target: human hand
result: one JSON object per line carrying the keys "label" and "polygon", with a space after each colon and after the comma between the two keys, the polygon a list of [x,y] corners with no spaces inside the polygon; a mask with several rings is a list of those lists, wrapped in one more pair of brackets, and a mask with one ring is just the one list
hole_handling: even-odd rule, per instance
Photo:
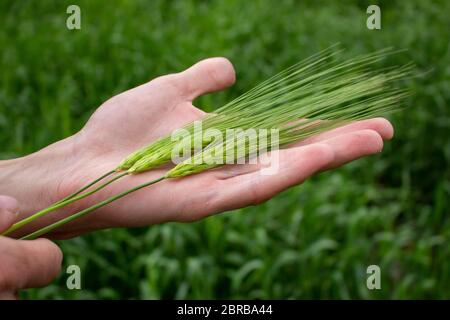
{"label": "human hand", "polygon": [[[26,197],[27,207],[23,217],[43,208],[75,191],[88,182],[113,169],[126,155],[185,124],[202,117],[204,113],[192,105],[192,100],[202,94],[223,89],[234,83],[235,75],[231,63],[222,57],[202,61],[183,72],[161,77],[118,95],[105,102],[92,116],[84,128],[76,134],[25,158],[14,160],[10,164],[22,162],[21,168],[25,173],[15,170],[16,176],[25,176],[37,184],[38,195],[24,196],[34,193],[17,190],[14,195]],[[392,138],[393,128],[386,119],[373,119],[355,123],[318,135],[279,152],[279,173],[268,176],[259,174],[259,165],[231,165],[181,179],[167,180],[139,191],[94,212],[55,231],[53,237],[70,237],[87,231],[103,228],[141,226],[170,221],[192,221],[215,213],[264,202],[288,187],[301,183],[315,173],[340,166],[350,161],[382,150],[383,140]],[[86,207],[106,197],[161,176],[168,168],[159,168],[146,173],[127,177],[91,197],[63,209],[37,221],[32,228],[45,225]]]}
{"label": "human hand", "polygon": [[[17,299],[17,290],[26,288],[43,286],[47,284],[59,273],[62,259],[62,254],[59,248],[47,239],[41,239],[29,241],[16,240],[0,236],[0,299]],[[10,197],[0,196],[0,232],[4,231],[14,223],[17,217],[18,206],[16,200]]]}

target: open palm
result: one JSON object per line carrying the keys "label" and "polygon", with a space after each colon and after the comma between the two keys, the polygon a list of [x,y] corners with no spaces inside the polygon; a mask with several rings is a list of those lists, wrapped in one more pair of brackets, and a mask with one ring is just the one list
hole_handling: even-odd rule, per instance
{"label": "open palm", "polygon": [[[392,138],[393,128],[386,119],[372,119],[354,123],[319,135],[298,143],[290,148],[279,151],[279,172],[275,175],[260,175],[260,165],[230,165],[180,179],[166,180],[132,194],[63,227],[52,234],[56,237],[70,237],[90,230],[113,227],[141,226],[169,221],[192,221],[212,214],[263,202],[289,187],[300,183],[315,173],[339,166],[353,160],[382,150],[383,140]],[[235,82],[235,74],[231,63],[223,58],[212,58],[200,62],[183,72],[164,76],[118,95],[105,102],[92,116],[84,128],[73,136],[47,148],[59,148],[71,150],[65,155],[64,170],[56,179],[55,196],[49,198],[49,202],[57,200],[73,192],[88,182],[113,169],[128,154],[186,124],[203,116],[204,112],[192,105],[192,100],[200,95],[226,88]],[[37,225],[47,224],[86,207],[107,197],[163,175],[167,167],[136,175],[128,176],[93,196],[59,211],[42,220]]]}

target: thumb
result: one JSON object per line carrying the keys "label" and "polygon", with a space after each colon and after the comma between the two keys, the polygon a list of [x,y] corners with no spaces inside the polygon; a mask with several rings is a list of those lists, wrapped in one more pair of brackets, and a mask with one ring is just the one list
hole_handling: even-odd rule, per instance
{"label": "thumb", "polygon": [[0,232],[2,232],[9,228],[12,224],[16,221],[19,209],[18,202],[14,198],[7,196],[1,196],[0,194]]}
{"label": "thumb", "polygon": [[235,82],[235,72],[232,64],[228,59],[221,57],[216,57],[203,60],[197,63],[183,72],[174,75],[174,79],[185,98],[191,101],[198,96],[227,88]]}

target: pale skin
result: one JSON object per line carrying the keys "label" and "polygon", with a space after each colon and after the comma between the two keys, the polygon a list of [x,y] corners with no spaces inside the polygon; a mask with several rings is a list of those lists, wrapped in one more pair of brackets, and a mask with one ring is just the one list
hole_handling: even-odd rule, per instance
{"label": "pale skin", "polygon": [[[187,123],[202,117],[205,113],[192,104],[193,99],[204,94],[225,89],[235,83],[235,72],[230,62],[224,58],[211,58],[200,62],[183,72],[163,76],[111,98],[99,107],[81,131],[26,157],[0,162],[0,193],[16,198],[20,204],[20,213],[18,219],[22,219],[79,189],[86,183],[115,168],[124,156]],[[130,227],[145,226],[172,221],[188,222],[200,219],[213,214],[264,202],[287,188],[299,184],[316,173],[337,167],[364,156],[381,152],[384,140],[392,139],[393,127],[386,119],[378,118],[358,122],[315,136],[279,152],[279,172],[275,175],[261,175],[259,165],[235,165],[227,166],[180,179],[166,180],[130,195],[62,227],[46,236],[52,238],[69,238],[92,230],[116,227]],[[127,177],[91,197],[42,218],[14,236],[18,236],[55,221],[89,206],[107,197],[163,175],[167,167]]]}
{"label": "pale skin", "polygon": [[[17,299],[17,290],[26,288],[43,286],[49,283],[59,273],[62,259],[62,254],[59,248],[49,240],[45,239],[41,239],[30,241],[24,241],[12,239],[5,237],[0,237],[0,299]],[[17,214],[19,209],[17,201],[10,197],[4,196],[0,196],[0,233],[12,225],[17,218]]]}

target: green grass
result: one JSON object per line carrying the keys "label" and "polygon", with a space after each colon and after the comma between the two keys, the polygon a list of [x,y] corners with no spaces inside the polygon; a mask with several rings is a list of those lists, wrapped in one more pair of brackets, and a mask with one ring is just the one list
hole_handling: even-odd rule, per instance
{"label": "green grass", "polygon": [[[65,273],[49,287],[25,291],[25,298],[430,298],[450,298],[450,204],[450,65],[448,13],[450,9],[449,1],[381,1],[382,31],[369,31],[365,25],[367,1],[349,1],[344,4],[330,1],[250,1],[100,1],[45,1],[1,1],[0,9],[0,157],[5,158],[23,155],[37,150],[78,130],[96,107],[109,97],[159,75],[180,70],[207,56],[227,56],[236,67],[238,80],[232,90],[199,98],[196,103],[207,111],[218,107],[272,74],[338,41],[349,50],[345,54],[351,56],[390,46],[410,49],[406,54],[390,58],[389,64],[402,64],[413,60],[421,71],[429,71],[428,76],[417,80],[414,85],[415,94],[408,102],[409,108],[392,118],[396,128],[396,138],[387,144],[383,154],[364,159],[333,172],[322,174],[301,186],[289,190],[265,204],[217,216],[192,224],[168,224],[139,229],[103,231],[60,243],[65,254],[64,266],[77,263],[82,269],[82,291],[68,291],[65,286]],[[78,3],[82,11],[82,31],[70,31],[65,28],[66,6]],[[366,267],[371,264],[379,264],[382,271],[382,291],[366,290]]]}

